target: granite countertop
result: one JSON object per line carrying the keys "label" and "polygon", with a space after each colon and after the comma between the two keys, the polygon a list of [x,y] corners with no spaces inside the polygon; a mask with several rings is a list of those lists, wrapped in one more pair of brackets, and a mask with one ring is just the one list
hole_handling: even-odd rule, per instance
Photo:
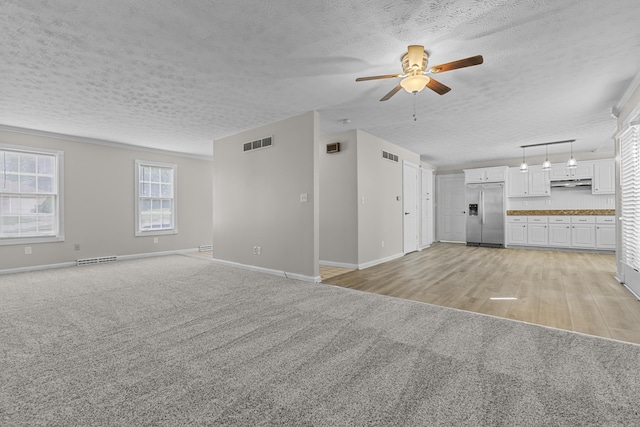
{"label": "granite countertop", "polygon": [[609,215],[615,215],[615,209],[587,209],[585,210],[507,210],[506,214],[509,216],[558,216],[568,215],[577,216],[583,215],[587,216],[602,215],[604,216]]}

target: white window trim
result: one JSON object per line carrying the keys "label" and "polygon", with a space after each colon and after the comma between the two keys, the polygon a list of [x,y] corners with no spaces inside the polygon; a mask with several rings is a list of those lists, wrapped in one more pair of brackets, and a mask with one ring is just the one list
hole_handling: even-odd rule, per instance
{"label": "white window trim", "polygon": [[[178,232],[178,217],[177,213],[178,202],[177,185],[178,181],[177,174],[178,166],[174,164],[147,161],[136,159],[135,164],[134,187],[135,185],[135,216],[134,233],[136,237],[145,236],[151,236],[177,234]],[[139,226],[140,224],[140,184],[139,179],[141,166],[147,166],[169,168],[173,169],[173,225],[174,225],[172,229],[157,230],[140,230]]]}
{"label": "white window trim", "polygon": [[65,238],[64,207],[64,152],[60,150],[54,150],[5,144],[3,142],[0,147],[2,149],[27,153],[39,154],[56,155],[57,190],[58,189],[56,200],[58,231],[56,236],[51,236],[8,237],[0,238],[0,246],[7,245],[29,244],[42,243],[63,242]]}

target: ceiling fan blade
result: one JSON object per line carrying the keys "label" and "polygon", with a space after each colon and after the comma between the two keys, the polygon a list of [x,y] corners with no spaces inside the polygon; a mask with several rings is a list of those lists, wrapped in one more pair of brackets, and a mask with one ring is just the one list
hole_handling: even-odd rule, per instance
{"label": "ceiling fan blade", "polygon": [[467,67],[481,64],[483,63],[483,59],[482,55],[475,56],[455,61],[434,66],[429,69],[429,72],[434,73],[440,73],[453,70]]}
{"label": "ceiling fan blade", "polygon": [[429,82],[425,85],[429,88],[442,96],[451,90],[451,88],[447,86],[432,78],[430,78]]}
{"label": "ceiling fan blade", "polygon": [[385,101],[389,99],[399,91],[403,87],[399,84],[395,87],[382,98],[381,97],[380,101]]}
{"label": "ceiling fan blade", "polygon": [[384,79],[397,78],[403,76],[400,74],[390,74],[388,75],[371,76],[367,77],[360,77],[356,79],[356,82],[373,80]]}

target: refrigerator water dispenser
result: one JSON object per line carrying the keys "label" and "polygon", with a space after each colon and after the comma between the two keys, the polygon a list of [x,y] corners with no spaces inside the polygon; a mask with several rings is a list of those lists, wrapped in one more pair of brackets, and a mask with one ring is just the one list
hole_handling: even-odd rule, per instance
{"label": "refrigerator water dispenser", "polygon": [[478,204],[469,204],[469,216],[478,216]]}

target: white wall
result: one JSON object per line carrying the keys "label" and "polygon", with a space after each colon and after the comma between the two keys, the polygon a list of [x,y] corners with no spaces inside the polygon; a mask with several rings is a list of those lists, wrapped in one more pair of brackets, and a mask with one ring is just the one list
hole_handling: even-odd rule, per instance
{"label": "white wall", "polygon": [[[419,155],[389,142],[362,131],[358,129],[357,134],[358,219],[358,265],[366,265],[402,255],[403,251],[403,205],[402,201],[403,159],[418,165],[420,161]],[[382,158],[382,150],[396,154],[399,158],[397,163]]]}
{"label": "white wall", "polygon": [[[78,259],[114,255],[118,256],[193,249],[204,244],[211,244],[212,224],[211,218],[212,204],[212,164],[210,160],[184,157],[176,155],[82,142],[69,138],[20,133],[0,130],[0,143],[26,147],[64,150],[64,200],[65,242],[45,243],[0,246],[0,270],[7,270],[73,262]],[[134,185],[135,159],[177,164],[178,234],[158,236],[158,244],[153,244],[153,237],[135,237]],[[32,255],[25,255],[24,246],[32,247]],[[74,244],[80,244],[80,250],[74,250]]]}
{"label": "white wall", "polygon": [[[214,200],[213,217],[214,221],[213,232],[214,258],[235,263],[294,274],[310,279],[319,277],[319,240],[318,203],[319,187],[318,170],[319,144],[318,113],[310,112],[302,115],[240,133],[214,142],[213,181]],[[243,143],[266,136],[273,136],[273,147],[243,152]],[[303,192],[307,194],[308,202],[300,203],[300,196]],[[261,255],[253,254],[253,246],[261,246]]]}
{"label": "white wall", "polygon": [[[358,187],[357,164],[357,130],[353,130],[346,132],[324,137],[320,146],[320,262],[326,264],[353,267],[358,264]],[[340,141],[341,147],[341,152],[328,154],[326,150],[326,144]]]}

